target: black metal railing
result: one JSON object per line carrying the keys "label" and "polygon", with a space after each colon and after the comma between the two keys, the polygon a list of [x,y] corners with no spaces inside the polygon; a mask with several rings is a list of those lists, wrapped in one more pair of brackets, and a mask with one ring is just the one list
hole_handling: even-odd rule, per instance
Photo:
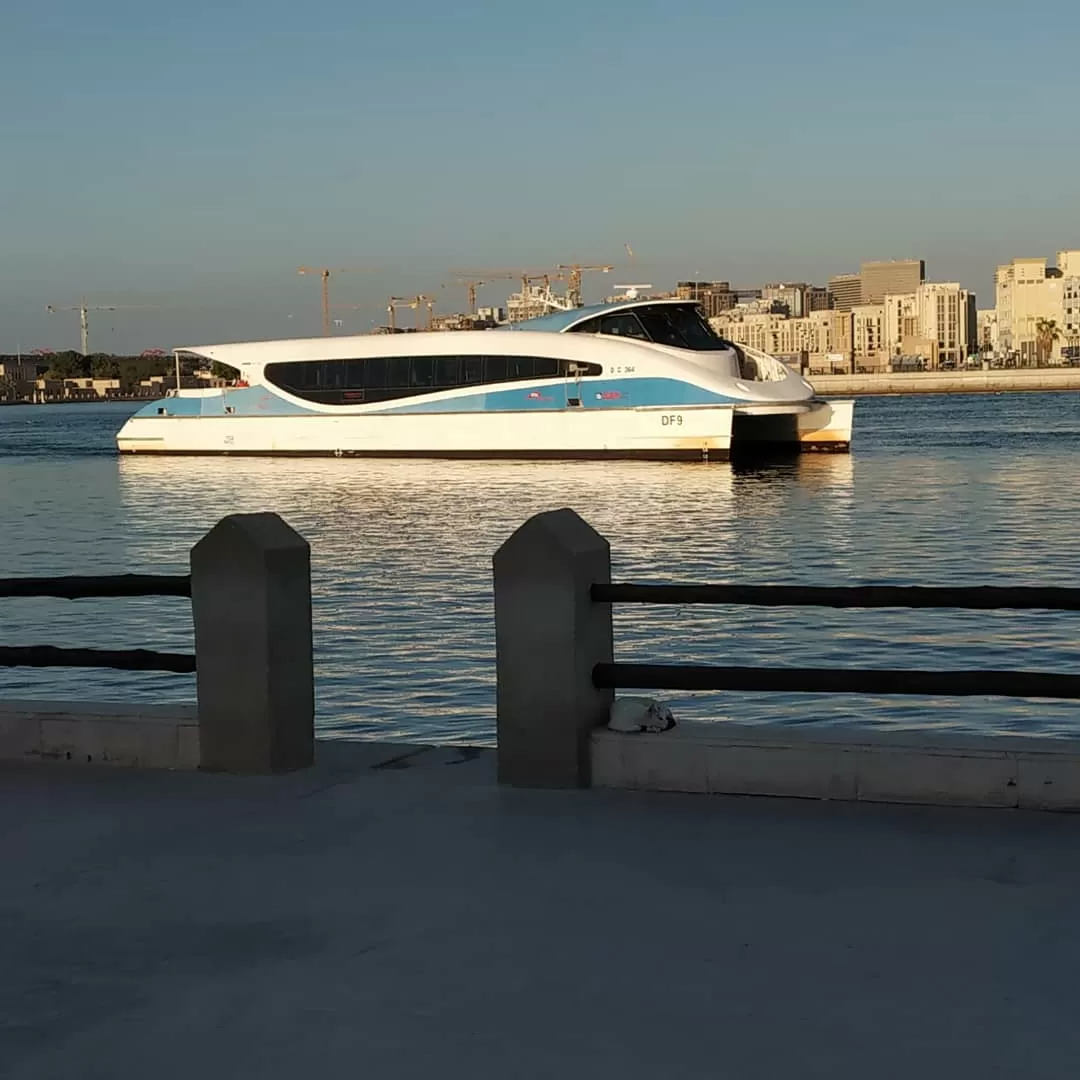
{"label": "black metal railing", "polygon": [[[1051,672],[955,670],[951,671],[813,668],[777,668],[626,663],[598,663],[593,670],[593,684],[604,689],[694,690],[889,695],[1040,697],[1062,699],[1080,699],[1080,675]],[[840,609],[870,608],[1080,611],[1080,588],[976,586],[972,587],[868,586],[840,587],[634,584],[598,583],[591,586],[591,598],[596,603],[719,604],[742,606],[826,607]]]}
{"label": "black metal railing", "polygon": [[[12,598],[45,597],[75,600],[97,598],[126,598],[155,596],[191,598],[191,579],[189,575],[141,575],[123,574],[110,576],[79,576],[36,578],[0,578],[0,599]],[[194,654],[168,653],[142,649],[127,650],[74,648],[37,645],[33,646],[0,646],[0,667],[61,667],[106,668],[134,671],[161,671],[192,674],[197,668]]]}

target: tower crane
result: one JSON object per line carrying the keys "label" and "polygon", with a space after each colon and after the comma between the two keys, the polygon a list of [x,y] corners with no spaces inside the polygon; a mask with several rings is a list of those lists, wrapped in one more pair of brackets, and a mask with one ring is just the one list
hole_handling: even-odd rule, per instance
{"label": "tower crane", "polygon": [[520,282],[523,295],[527,294],[531,283],[535,281],[544,281],[545,287],[549,287],[552,280],[564,280],[560,274],[549,271],[507,270],[478,271],[474,270],[455,270],[450,273],[467,278],[474,277],[480,279],[476,284],[484,284],[492,280],[516,280]]}
{"label": "tower crane", "polygon": [[388,324],[391,332],[396,332],[396,312],[399,307],[412,308],[416,313],[416,329],[420,330],[420,308],[426,304],[428,312],[427,330],[432,328],[432,313],[434,302],[432,298],[422,294],[411,297],[390,296],[387,308],[388,316]]}
{"label": "tower crane", "polygon": [[574,307],[582,307],[582,273],[590,271],[608,273],[616,268],[611,264],[576,264],[559,264],[556,269],[569,272],[567,298]]}
{"label": "tower crane", "polygon": [[[518,275],[512,272],[495,272],[486,274],[480,272],[478,277],[471,277],[465,276],[456,278],[453,283],[466,286],[468,302],[468,315],[475,316],[477,309],[477,288],[488,284],[495,280],[514,280]],[[457,271],[453,273],[467,274],[470,272]]]}
{"label": "tower crane", "polygon": [[322,316],[323,334],[329,336],[331,332],[331,322],[329,296],[329,278],[334,274],[353,272],[369,272],[375,269],[371,267],[342,267],[338,268],[301,266],[297,270],[298,275],[319,275],[321,282]]}
{"label": "tower crane", "polygon": [[81,354],[85,356],[89,355],[89,338],[88,315],[89,311],[108,311],[127,310],[133,307],[124,305],[93,305],[87,304],[84,299],[78,306],[66,306],[47,305],[47,311],[51,313],[70,312],[78,312],[80,317],[80,334]]}

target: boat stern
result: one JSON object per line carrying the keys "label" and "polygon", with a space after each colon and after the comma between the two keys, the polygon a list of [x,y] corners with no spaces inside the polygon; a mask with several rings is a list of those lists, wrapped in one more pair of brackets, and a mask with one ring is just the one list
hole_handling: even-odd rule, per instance
{"label": "boat stern", "polygon": [[800,448],[803,452],[849,453],[852,436],[854,400],[822,400],[814,403],[816,407],[798,416],[797,435]]}
{"label": "boat stern", "polygon": [[754,403],[736,406],[732,437],[733,451],[754,451],[767,448],[786,449],[791,451],[845,453],[850,452],[853,424],[854,400],[835,401],[816,399],[785,404],[773,403]]}

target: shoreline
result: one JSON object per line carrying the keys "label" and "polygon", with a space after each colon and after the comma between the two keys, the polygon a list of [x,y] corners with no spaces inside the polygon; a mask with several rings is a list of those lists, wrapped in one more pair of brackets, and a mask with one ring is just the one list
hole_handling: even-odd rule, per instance
{"label": "shoreline", "polygon": [[881,395],[949,394],[1080,391],[1080,368],[1035,368],[1031,369],[914,372],[806,376],[817,392],[823,396],[850,395],[862,396]]}
{"label": "shoreline", "polygon": [[[895,396],[902,395],[1080,391],[1080,367],[1074,368],[1031,368],[1027,369],[955,371],[901,372],[866,374],[809,375],[805,377],[823,398],[843,395],[864,396]],[[16,401],[0,401],[0,407],[24,405],[128,404],[149,403],[159,399],[152,396],[138,395],[88,399],[65,399],[41,402],[24,399]]]}

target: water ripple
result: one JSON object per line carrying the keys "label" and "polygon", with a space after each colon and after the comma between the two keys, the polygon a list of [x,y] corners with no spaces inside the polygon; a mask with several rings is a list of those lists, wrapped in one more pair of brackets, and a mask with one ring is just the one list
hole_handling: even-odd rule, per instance
{"label": "water ripple", "polygon": [[[486,463],[116,459],[111,441],[130,406],[19,407],[0,409],[0,543],[8,573],[183,572],[188,548],[223,514],[274,509],[312,542],[319,726],[323,732],[461,741],[490,740],[495,719],[490,555],[528,515],[570,505],[611,540],[617,579],[820,584],[1080,584],[1074,558],[1080,490],[1072,475],[1080,444],[1080,394],[863,399],[857,407],[857,444],[851,457],[812,457],[754,468],[642,463]],[[1075,616],[1047,614],[626,606],[614,611],[620,660],[813,666],[1017,669],[1079,672]],[[856,695],[670,695],[679,715],[769,723],[841,723],[982,730],[1076,731],[1078,710],[1072,704],[996,700],[873,699]],[[0,642],[192,649],[190,607],[180,600],[7,601],[0,605]],[[191,700],[194,681],[184,676],[14,669],[0,672],[0,696]]]}

